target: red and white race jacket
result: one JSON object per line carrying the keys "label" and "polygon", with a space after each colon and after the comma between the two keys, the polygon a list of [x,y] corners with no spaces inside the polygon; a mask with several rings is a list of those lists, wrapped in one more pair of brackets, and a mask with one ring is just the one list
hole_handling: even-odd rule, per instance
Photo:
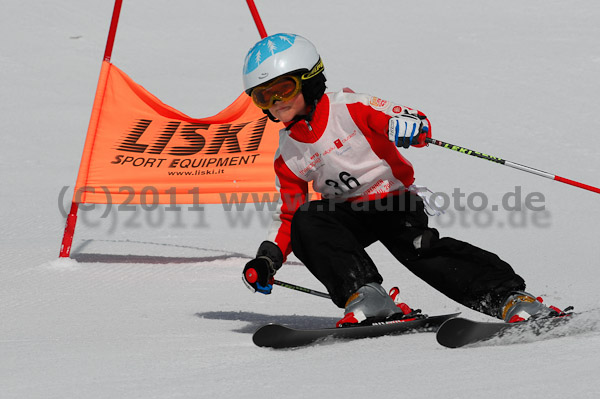
{"label": "red and white race jacket", "polygon": [[[406,190],[414,182],[414,171],[411,163],[402,156],[393,142],[388,140],[388,121],[393,116],[405,113],[424,115],[420,112],[370,95],[354,93],[346,89],[336,93],[326,93],[318,103],[311,121],[299,121],[288,130],[282,129],[274,164],[277,180],[276,184],[281,196],[269,232],[267,239],[277,244],[286,258],[291,251],[290,234],[291,221],[295,210],[307,200],[308,184],[312,183],[313,190],[324,198],[354,201],[360,201],[384,197],[391,193]],[[429,121],[425,118],[422,123],[430,128]]]}

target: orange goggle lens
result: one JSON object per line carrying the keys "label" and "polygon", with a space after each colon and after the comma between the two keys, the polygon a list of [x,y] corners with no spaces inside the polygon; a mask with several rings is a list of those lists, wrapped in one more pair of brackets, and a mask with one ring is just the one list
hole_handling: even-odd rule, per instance
{"label": "orange goggle lens", "polygon": [[270,108],[275,101],[286,101],[297,95],[301,88],[301,81],[299,77],[293,76],[284,76],[276,79],[272,82],[264,85],[258,86],[252,90],[251,96],[254,103],[261,109],[266,110]]}

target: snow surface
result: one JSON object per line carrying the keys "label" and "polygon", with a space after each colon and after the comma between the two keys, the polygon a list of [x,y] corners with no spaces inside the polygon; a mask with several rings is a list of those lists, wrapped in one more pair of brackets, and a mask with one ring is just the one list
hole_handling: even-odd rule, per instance
{"label": "snow surface", "polygon": [[[253,346],[250,335],[261,323],[276,322],[305,327],[331,325],[342,312],[326,300],[279,287],[269,296],[250,293],[240,281],[242,265],[253,255],[265,232],[269,214],[249,207],[243,212],[225,211],[221,205],[206,205],[203,212],[123,211],[101,207],[80,212],[72,259],[56,259],[64,225],[63,211],[70,202],[82,150],[113,6],[112,1],[3,1],[0,22],[2,91],[1,205],[3,263],[0,269],[0,397],[5,398],[235,398],[281,397],[540,398],[600,398],[600,316],[592,311],[586,318],[589,332],[545,341],[450,350],[438,346],[432,333],[392,337],[278,351]],[[310,2],[259,0],[257,4],[268,32],[296,32],[314,41],[322,54],[331,90],[349,87],[421,109],[431,118],[435,137],[599,187],[600,110],[600,3],[595,1],[513,0],[342,1]],[[452,212],[434,222],[445,235],[463,239],[502,255],[527,281],[529,290],[558,306],[575,305],[580,312],[599,308],[599,195],[432,146],[405,152],[417,169],[417,182],[439,192],[485,193],[491,204],[500,204],[506,192],[542,193],[546,212]],[[112,61],[165,102],[195,117],[211,116],[231,103],[242,92],[241,71],[245,53],[259,37],[245,2],[125,0]],[[478,320],[492,320],[452,302],[411,275],[379,244],[368,248],[385,278],[384,286],[400,285],[405,301],[431,314],[459,311]],[[323,291],[322,286],[296,261],[279,272],[279,279]]]}

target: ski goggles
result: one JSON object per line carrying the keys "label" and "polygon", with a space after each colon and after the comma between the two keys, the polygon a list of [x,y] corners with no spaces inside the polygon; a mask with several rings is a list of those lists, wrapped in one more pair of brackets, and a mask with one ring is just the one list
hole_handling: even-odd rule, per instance
{"label": "ski goggles", "polygon": [[300,92],[302,85],[300,77],[292,75],[285,75],[275,79],[271,82],[255,87],[250,94],[255,105],[264,110],[269,109],[275,101],[288,101]]}

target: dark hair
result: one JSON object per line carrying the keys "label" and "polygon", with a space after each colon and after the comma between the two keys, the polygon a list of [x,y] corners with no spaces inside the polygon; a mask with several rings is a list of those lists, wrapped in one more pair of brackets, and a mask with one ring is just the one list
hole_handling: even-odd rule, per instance
{"label": "dark hair", "polygon": [[326,89],[326,76],[322,73],[320,73],[310,79],[303,81],[302,91],[305,101],[308,105],[312,105],[316,104],[324,94]]}

